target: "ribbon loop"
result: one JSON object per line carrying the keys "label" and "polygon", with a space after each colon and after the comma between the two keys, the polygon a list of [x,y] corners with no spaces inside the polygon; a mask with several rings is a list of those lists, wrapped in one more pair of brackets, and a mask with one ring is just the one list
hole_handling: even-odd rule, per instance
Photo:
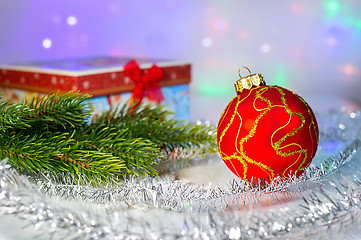
{"label": "ribbon loop", "polygon": [[147,70],[142,70],[138,65],[137,61],[133,60],[129,62],[124,66],[124,75],[130,78],[135,84],[132,95],[131,104],[136,104],[137,107],[142,101],[145,95],[151,101],[159,103],[165,99],[158,83],[160,81],[164,78],[164,74],[162,69],[155,65]]}

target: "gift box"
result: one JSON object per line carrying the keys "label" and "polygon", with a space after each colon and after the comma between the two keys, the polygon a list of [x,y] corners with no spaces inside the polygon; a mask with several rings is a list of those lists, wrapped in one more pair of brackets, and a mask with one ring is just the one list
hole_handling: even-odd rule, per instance
{"label": "gift box", "polygon": [[[50,93],[74,91],[78,91],[92,95],[91,101],[95,112],[106,110],[109,106],[128,102],[134,93],[133,91],[137,86],[138,83],[124,72],[124,68],[134,59],[130,58],[99,57],[93,58],[36,62],[27,62],[12,64],[0,65],[0,91],[4,93],[2,97],[10,101],[17,102],[23,99]],[[191,80],[191,65],[187,62],[147,59],[135,59],[142,73],[146,74],[151,71],[155,67],[162,70],[162,78],[156,84],[160,88],[162,103],[174,112],[177,119],[189,119],[189,84]],[[142,102],[152,102],[152,99],[145,97]]]}

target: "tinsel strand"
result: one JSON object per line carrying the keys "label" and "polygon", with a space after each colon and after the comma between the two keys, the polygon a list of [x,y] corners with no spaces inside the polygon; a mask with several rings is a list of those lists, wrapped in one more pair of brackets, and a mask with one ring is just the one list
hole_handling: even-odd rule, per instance
{"label": "tinsel strand", "polygon": [[[0,162],[0,213],[15,215],[32,225],[41,232],[60,234],[87,239],[272,239],[276,238],[281,239],[355,239],[360,232],[361,166],[360,142],[357,138],[359,126],[356,121],[360,114],[355,112],[355,119],[346,114],[335,114],[336,124],[334,130],[321,131],[321,142],[333,141],[344,137],[340,141],[349,146],[333,157],[325,161],[317,167],[312,167],[300,178],[291,177],[286,181],[275,182],[267,186],[261,186],[238,181],[231,182],[228,187],[210,186],[196,186],[169,178],[152,178],[138,179],[132,178],[120,183],[115,182],[101,188],[75,185],[72,177],[65,175],[56,176],[49,174],[28,179],[25,175],[20,174],[5,162]],[[340,122],[346,127],[338,128]],[[54,197],[63,196],[55,201]]]}

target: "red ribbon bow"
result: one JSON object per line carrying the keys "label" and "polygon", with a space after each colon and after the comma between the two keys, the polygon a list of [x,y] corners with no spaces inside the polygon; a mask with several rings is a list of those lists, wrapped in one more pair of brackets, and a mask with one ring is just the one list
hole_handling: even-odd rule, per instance
{"label": "red ribbon bow", "polygon": [[135,84],[132,97],[131,104],[136,104],[137,107],[142,101],[145,95],[146,95],[149,100],[159,103],[165,99],[160,88],[158,82],[164,78],[164,74],[162,69],[154,65],[147,70],[141,70],[137,62],[138,61],[133,60],[129,62],[124,66],[124,75],[130,78]]}

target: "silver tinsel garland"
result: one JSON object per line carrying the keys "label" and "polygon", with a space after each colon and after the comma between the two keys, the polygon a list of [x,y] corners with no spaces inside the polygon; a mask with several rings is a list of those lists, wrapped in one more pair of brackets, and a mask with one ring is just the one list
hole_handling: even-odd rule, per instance
{"label": "silver tinsel garland", "polygon": [[[240,180],[234,180],[226,186],[198,186],[174,179],[173,175],[164,176],[155,178],[131,179],[115,184],[99,187],[75,185],[68,175],[53,175],[45,173],[39,176],[28,177],[20,174],[5,161],[0,162],[0,213],[14,215],[33,226],[40,232],[50,233],[58,238],[103,239],[278,239],[340,239],[356,239],[359,234],[361,190],[361,145],[358,135],[361,131],[360,112],[335,111],[318,118],[320,129],[320,151],[338,153],[330,158],[315,163],[299,178],[291,177],[287,180],[277,179],[269,185],[250,184]],[[194,164],[205,164],[209,161],[220,161],[218,156],[199,161]],[[173,165],[175,171],[183,165]]]}

